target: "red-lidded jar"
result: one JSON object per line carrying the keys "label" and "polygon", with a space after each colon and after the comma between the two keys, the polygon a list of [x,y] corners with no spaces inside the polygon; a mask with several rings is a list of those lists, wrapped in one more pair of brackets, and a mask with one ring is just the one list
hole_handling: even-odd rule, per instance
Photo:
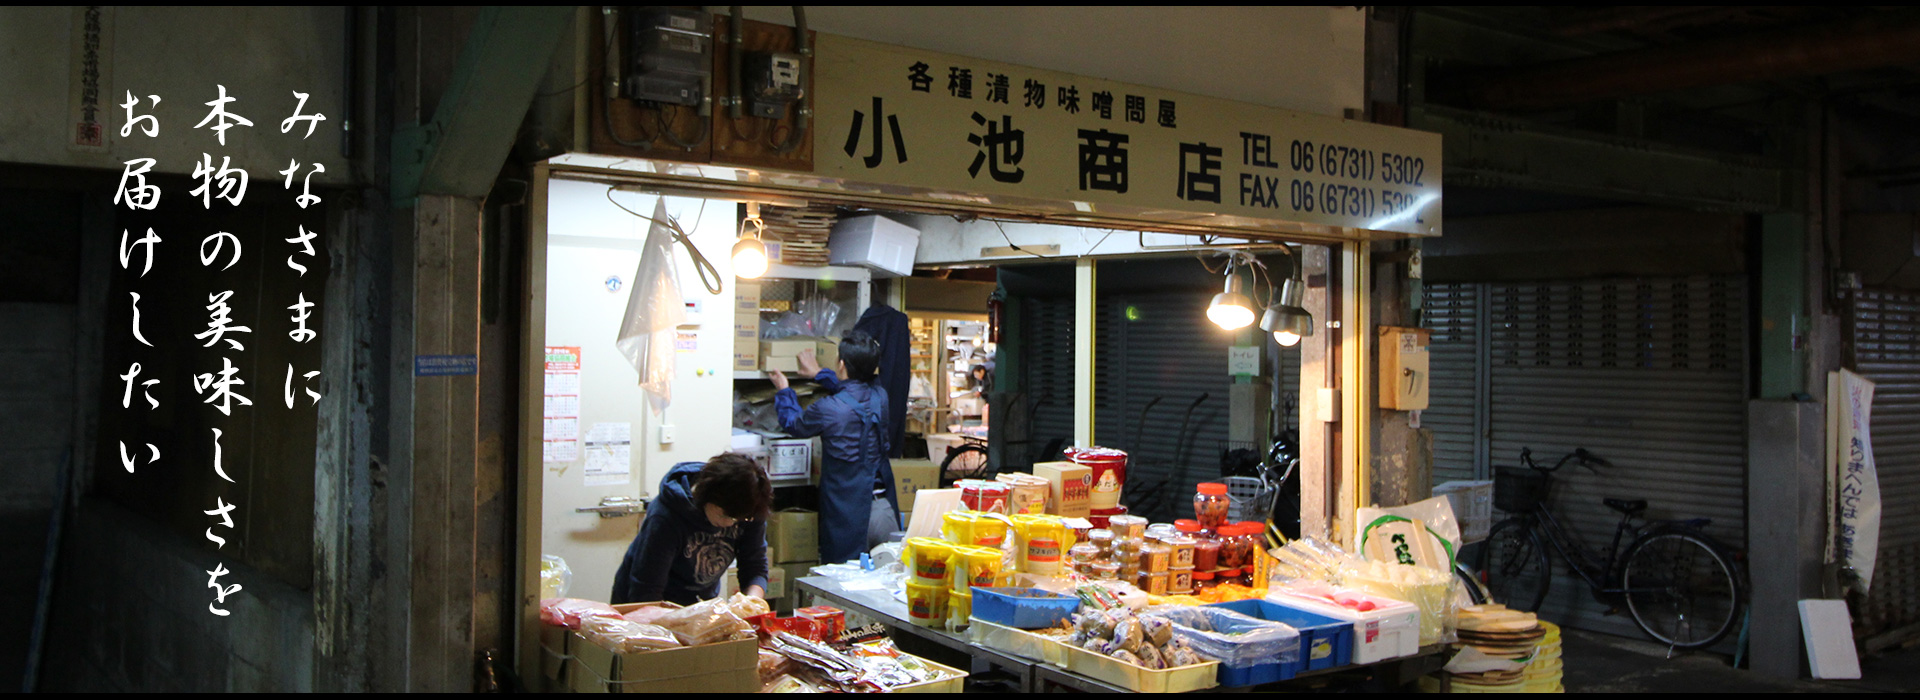
{"label": "red-lidded jar", "polygon": [[1213,588],[1217,585],[1214,573],[1210,572],[1196,571],[1192,575],[1194,595],[1202,591]]}
{"label": "red-lidded jar", "polygon": [[1196,519],[1203,529],[1216,532],[1220,526],[1227,524],[1230,516],[1231,506],[1227,484],[1214,482],[1204,482],[1197,485],[1193,503]]}
{"label": "red-lidded jar", "polygon": [[1216,564],[1222,568],[1237,568],[1245,565],[1250,555],[1250,540],[1241,534],[1241,528],[1234,525],[1223,525],[1218,531],[1218,539],[1220,543],[1220,550]]}
{"label": "red-lidded jar", "polygon": [[1213,538],[1201,538],[1194,543],[1193,564],[1196,570],[1211,570],[1218,567],[1218,559],[1222,546],[1220,540]]}

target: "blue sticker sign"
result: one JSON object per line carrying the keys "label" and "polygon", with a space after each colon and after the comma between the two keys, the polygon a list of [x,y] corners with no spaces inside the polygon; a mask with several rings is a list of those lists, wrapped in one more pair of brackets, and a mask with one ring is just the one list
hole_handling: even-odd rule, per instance
{"label": "blue sticker sign", "polygon": [[477,374],[477,355],[415,355],[414,377],[442,376],[468,376]]}

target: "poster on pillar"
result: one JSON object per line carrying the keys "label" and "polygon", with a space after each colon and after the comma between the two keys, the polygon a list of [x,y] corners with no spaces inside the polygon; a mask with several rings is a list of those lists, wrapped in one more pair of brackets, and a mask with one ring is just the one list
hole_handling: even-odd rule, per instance
{"label": "poster on pillar", "polygon": [[975,192],[1072,203],[1079,211],[1096,214],[1118,207],[1198,224],[1220,215],[1381,231],[1421,237],[1441,235],[1441,137],[1437,134],[1304,113],[973,58],[821,34],[817,56],[815,173],[854,181],[939,189],[962,201]]}

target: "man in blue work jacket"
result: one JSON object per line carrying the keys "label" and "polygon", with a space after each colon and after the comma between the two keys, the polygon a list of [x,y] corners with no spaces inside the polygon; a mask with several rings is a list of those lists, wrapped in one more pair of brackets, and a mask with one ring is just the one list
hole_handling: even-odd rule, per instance
{"label": "man in blue work jacket", "polygon": [[878,369],[879,343],[870,336],[857,331],[846,336],[839,345],[838,371],[815,368],[810,351],[802,353],[803,367],[815,370],[815,378],[830,395],[820,398],[804,410],[783,373],[772,370],[768,377],[776,388],[775,405],[783,431],[795,437],[822,437],[823,452],[819,510],[819,549],[822,563],[839,563],[857,559],[870,545],[868,528],[876,507],[888,509],[887,520],[897,529],[899,510],[888,455],[890,439],[887,392],[874,381]]}

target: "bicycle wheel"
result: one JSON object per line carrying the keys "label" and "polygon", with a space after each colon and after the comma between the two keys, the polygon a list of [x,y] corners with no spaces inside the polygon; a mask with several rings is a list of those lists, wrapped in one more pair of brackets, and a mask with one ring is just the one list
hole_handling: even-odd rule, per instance
{"label": "bicycle wheel", "polygon": [[987,474],[988,454],[986,446],[977,444],[967,443],[950,448],[941,464],[941,488],[949,487],[957,480],[969,478],[981,478]]}
{"label": "bicycle wheel", "polygon": [[1725,548],[1700,534],[1670,531],[1641,537],[1628,550],[1623,579],[1628,607],[1636,623],[1648,635],[1675,648],[1696,649],[1712,646],[1730,632],[1737,619],[1744,591]]}
{"label": "bicycle wheel", "polygon": [[1495,526],[1483,546],[1480,569],[1493,602],[1505,604],[1510,609],[1532,612],[1537,611],[1543,602],[1550,585],[1551,571],[1548,556],[1531,524],[1518,518],[1503,521]]}

